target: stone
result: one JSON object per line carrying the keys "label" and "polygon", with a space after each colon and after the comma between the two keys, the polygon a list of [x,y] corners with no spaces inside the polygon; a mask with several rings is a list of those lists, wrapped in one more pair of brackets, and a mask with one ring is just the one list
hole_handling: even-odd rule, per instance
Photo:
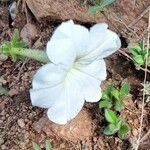
{"label": "stone", "polygon": [[20,127],[23,128],[25,127],[25,124],[23,119],[18,119],[17,122]]}
{"label": "stone", "polygon": [[38,34],[38,33],[37,29],[35,25],[30,23],[27,23],[22,29],[20,35],[21,33],[21,37],[24,42],[28,42],[28,43],[32,42],[33,38],[34,40]]}
{"label": "stone", "polygon": [[70,19],[81,22],[82,23],[95,23],[104,22],[108,23],[110,28],[116,32],[118,32],[129,41],[131,40],[133,41],[137,41],[137,39],[142,38],[143,34],[142,33],[144,32],[148,25],[148,11],[139,19],[136,18],[141,15],[141,13],[147,11],[150,4],[150,0],[137,0],[134,7],[133,1],[129,0],[121,1],[117,0],[112,4],[107,7],[103,12],[99,12],[93,15],[89,15],[88,12],[88,5],[84,5],[81,0],[50,0],[25,0],[28,7],[31,11],[38,21],[40,21],[44,19],[51,21],[65,21]]}
{"label": "stone", "polygon": [[39,121],[33,124],[33,128],[39,133],[43,131],[48,136],[46,137],[54,136],[65,139],[70,141],[75,142],[89,138],[91,138],[93,135],[95,126],[93,125],[93,121],[91,117],[89,112],[87,110],[83,109],[75,118],[66,124],[64,125],[59,125],[52,122],[46,117],[48,116],[43,116]]}
{"label": "stone", "polygon": [[96,15],[90,15],[86,12],[88,12],[88,7],[82,3],[81,2],[80,0],[66,0],[68,1],[60,0],[54,0],[56,1],[50,0],[26,0],[27,5],[38,21],[39,20],[42,18],[48,17],[53,20],[53,19],[58,20],[63,20],[71,19],[80,21],[85,22],[93,22],[101,20],[102,21],[106,21],[105,16],[104,18],[103,14],[99,15],[95,14]]}

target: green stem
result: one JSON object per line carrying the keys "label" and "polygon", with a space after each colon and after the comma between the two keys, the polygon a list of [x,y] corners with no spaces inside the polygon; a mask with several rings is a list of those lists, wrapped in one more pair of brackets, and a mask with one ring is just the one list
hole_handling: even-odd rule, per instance
{"label": "green stem", "polygon": [[50,62],[50,61],[45,51],[33,49],[28,49],[14,48],[13,51],[13,53],[19,56],[28,57],[26,58],[33,59],[39,61],[43,63],[47,63]]}

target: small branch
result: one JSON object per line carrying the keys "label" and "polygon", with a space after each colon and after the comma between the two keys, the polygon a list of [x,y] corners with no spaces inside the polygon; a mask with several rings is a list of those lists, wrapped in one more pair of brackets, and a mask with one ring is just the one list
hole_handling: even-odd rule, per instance
{"label": "small branch", "polygon": [[[135,62],[132,57],[131,57],[125,52],[121,50],[118,50],[121,54],[125,56],[130,60],[134,62]],[[146,69],[147,68],[143,68],[139,66],[138,65],[138,69],[137,68],[136,66],[137,71],[138,70],[139,70],[147,71],[147,73],[150,73],[150,70]]]}
{"label": "small branch", "polygon": [[136,0],[133,0],[133,11],[135,8]]}
{"label": "small branch", "polygon": [[131,22],[128,26],[130,28],[135,24],[148,12],[150,8],[150,6],[148,6],[138,17]]}
{"label": "small branch", "polygon": [[140,142],[143,142],[145,139],[146,141],[146,139],[150,134],[150,130],[141,138]]}
{"label": "small branch", "polygon": [[[141,112],[140,123],[139,134],[137,142],[137,145],[135,150],[138,150],[139,148],[140,142],[142,131],[143,125],[144,115],[144,111],[145,97],[146,95],[145,86],[144,87],[143,93],[142,104]],[[150,32],[150,8],[149,11],[149,16],[148,25],[148,29],[147,44],[147,57],[149,53],[149,46]],[[145,70],[144,84],[144,85],[146,84],[147,76],[147,71],[146,72]],[[147,66],[148,62],[148,59],[146,59],[146,64],[145,69],[147,70],[148,65]]]}

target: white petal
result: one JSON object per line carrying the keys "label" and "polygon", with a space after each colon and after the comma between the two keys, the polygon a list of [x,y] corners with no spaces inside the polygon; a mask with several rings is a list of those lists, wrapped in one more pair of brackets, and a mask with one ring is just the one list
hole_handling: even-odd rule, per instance
{"label": "white petal", "polygon": [[66,80],[65,78],[64,87],[65,87],[63,91],[59,93],[59,96],[61,97],[56,98],[56,103],[51,107],[49,109],[47,113],[49,119],[56,123],[60,124],[64,124],[71,120],[72,119],[79,113],[82,108],[84,104],[85,99],[89,102],[98,102],[101,97],[100,81],[90,76],[75,69],[71,69],[67,76]]}
{"label": "white petal", "polygon": [[49,119],[54,122],[60,124],[65,124],[72,119],[79,113],[82,108],[84,104],[84,100],[80,91],[77,85],[77,88],[75,83],[74,85],[68,86],[67,85],[64,91],[61,96],[61,97],[57,103],[56,103],[50,108],[49,109],[47,113]]}
{"label": "white petal", "polygon": [[117,50],[121,47],[121,42],[118,36],[115,32],[113,32],[108,29],[106,24],[102,23],[103,24],[97,24],[91,28],[90,33],[90,38],[88,50],[88,54],[81,59],[83,61],[89,61],[91,62],[97,59],[103,58],[108,56],[115,52]]}
{"label": "white petal", "polygon": [[47,88],[35,89],[31,89],[30,91],[30,95],[31,101],[33,106],[35,106],[43,108],[49,108],[56,103],[58,98],[60,97],[61,99],[60,94],[64,88],[62,84],[60,84],[58,85],[53,87]]}
{"label": "white petal", "polygon": [[55,30],[54,34],[49,42],[48,41],[47,48],[47,54],[49,58],[53,63],[58,64],[62,64],[68,67],[71,67],[73,62],[75,61],[76,57],[80,57],[78,56],[83,55],[84,52],[87,48],[87,44],[89,40],[89,31],[84,27],[83,26],[74,24],[73,21],[69,21],[64,23],[63,23]]}
{"label": "white petal", "polygon": [[47,64],[41,67],[36,73],[33,78],[32,85],[32,86],[34,90],[37,89],[49,87],[52,87],[58,84],[59,84],[64,81],[65,78],[67,73],[62,67],[61,65],[56,65],[52,63],[48,63],[50,64]]}
{"label": "white petal", "polygon": [[106,65],[104,60],[102,59],[94,61],[92,63],[88,64],[84,64],[84,61],[83,63],[81,62],[76,62],[74,66],[74,68],[79,70],[84,73],[88,74],[88,75],[93,77],[99,80],[100,81],[105,80],[107,75],[106,70]]}
{"label": "white petal", "polygon": [[101,96],[101,92],[100,85],[101,81],[98,79],[90,75],[80,71],[81,70],[76,69],[72,69],[70,73],[71,75],[70,79],[75,81],[78,86],[80,90],[81,93],[86,101],[91,102],[96,102],[100,100]]}

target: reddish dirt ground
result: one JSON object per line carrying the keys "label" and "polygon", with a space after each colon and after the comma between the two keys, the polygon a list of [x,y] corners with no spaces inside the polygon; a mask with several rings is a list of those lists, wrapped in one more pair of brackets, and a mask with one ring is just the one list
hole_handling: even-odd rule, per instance
{"label": "reddish dirt ground", "polygon": [[[103,115],[103,111],[98,108],[98,103],[90,104],[92,103],[86,103],[84,109],[88,111],[89,115],[92,119],[92,126],[94,130],[92,137],[76,141],[63,138],[53,134],[44,129],[43,124],[39,133],[38,133],[35,126],[38,122],[45,114],[45,110],[36,107],[32,107],[29,94],[29,90],[31,87],[32,78],[36,71],[42,64],[32,60],[23,62],[22,61],[12,62],[11,59],[0,58],[0,83],[9,90],[9,96],[0,96],[0,150],[32,150],[32,141],[39,143],[43,149],[45,139],[50,139],[52,146],[54,150],[124,150],[129,150],[134,148],[137,140],[140,123],[139,124],[142,104],[142,88],[141,84],[144,78],[144,72],[140,70],[136,70],[132,62],[118,52],[106,59],[107,69],[108,76],[102,87],[105,88],[108,84],[112,83],[116,86],[119,86],[122,80],[127,79],[131,85],[131,92],[124,102],[126,107],[121,113],[130,127],[130,132],[124,140],[120,140],[116,135],[112,136],[106,136],[103,134],[103,130],[106,125]],[[23,34],[22,38],[28,40],[31,44],[30,46],[35,48],[44,49],[46,44],[55,28],[59,25],[60,21],[49,22],[45,20],[41,22],[36,21],[36,20],[32,14],[28,13],[28,18],[21,10],[13,26],[8,11],[7,3],[0,6],[0,43],[11,38],[12,33],[15,28],[19,29]],[[145,106],[142,136],[144,136],[148,131],[150,127],[150,103],[146,103]],[[150,138],[148,135],[141,143],[140,150],[150,150]],[[129,37],[122,38],[123,48],[127,47]],[[29,23],[33,26],[23,30],[24,26]],[[80,132],[86,132],[86,129],[82,128]],[[90,26],[90,23],[83,23],[87,26]],[[148,80],[150,80],[150,76],[148,76]],[[120,30],[120,34],[122,34]]]}

